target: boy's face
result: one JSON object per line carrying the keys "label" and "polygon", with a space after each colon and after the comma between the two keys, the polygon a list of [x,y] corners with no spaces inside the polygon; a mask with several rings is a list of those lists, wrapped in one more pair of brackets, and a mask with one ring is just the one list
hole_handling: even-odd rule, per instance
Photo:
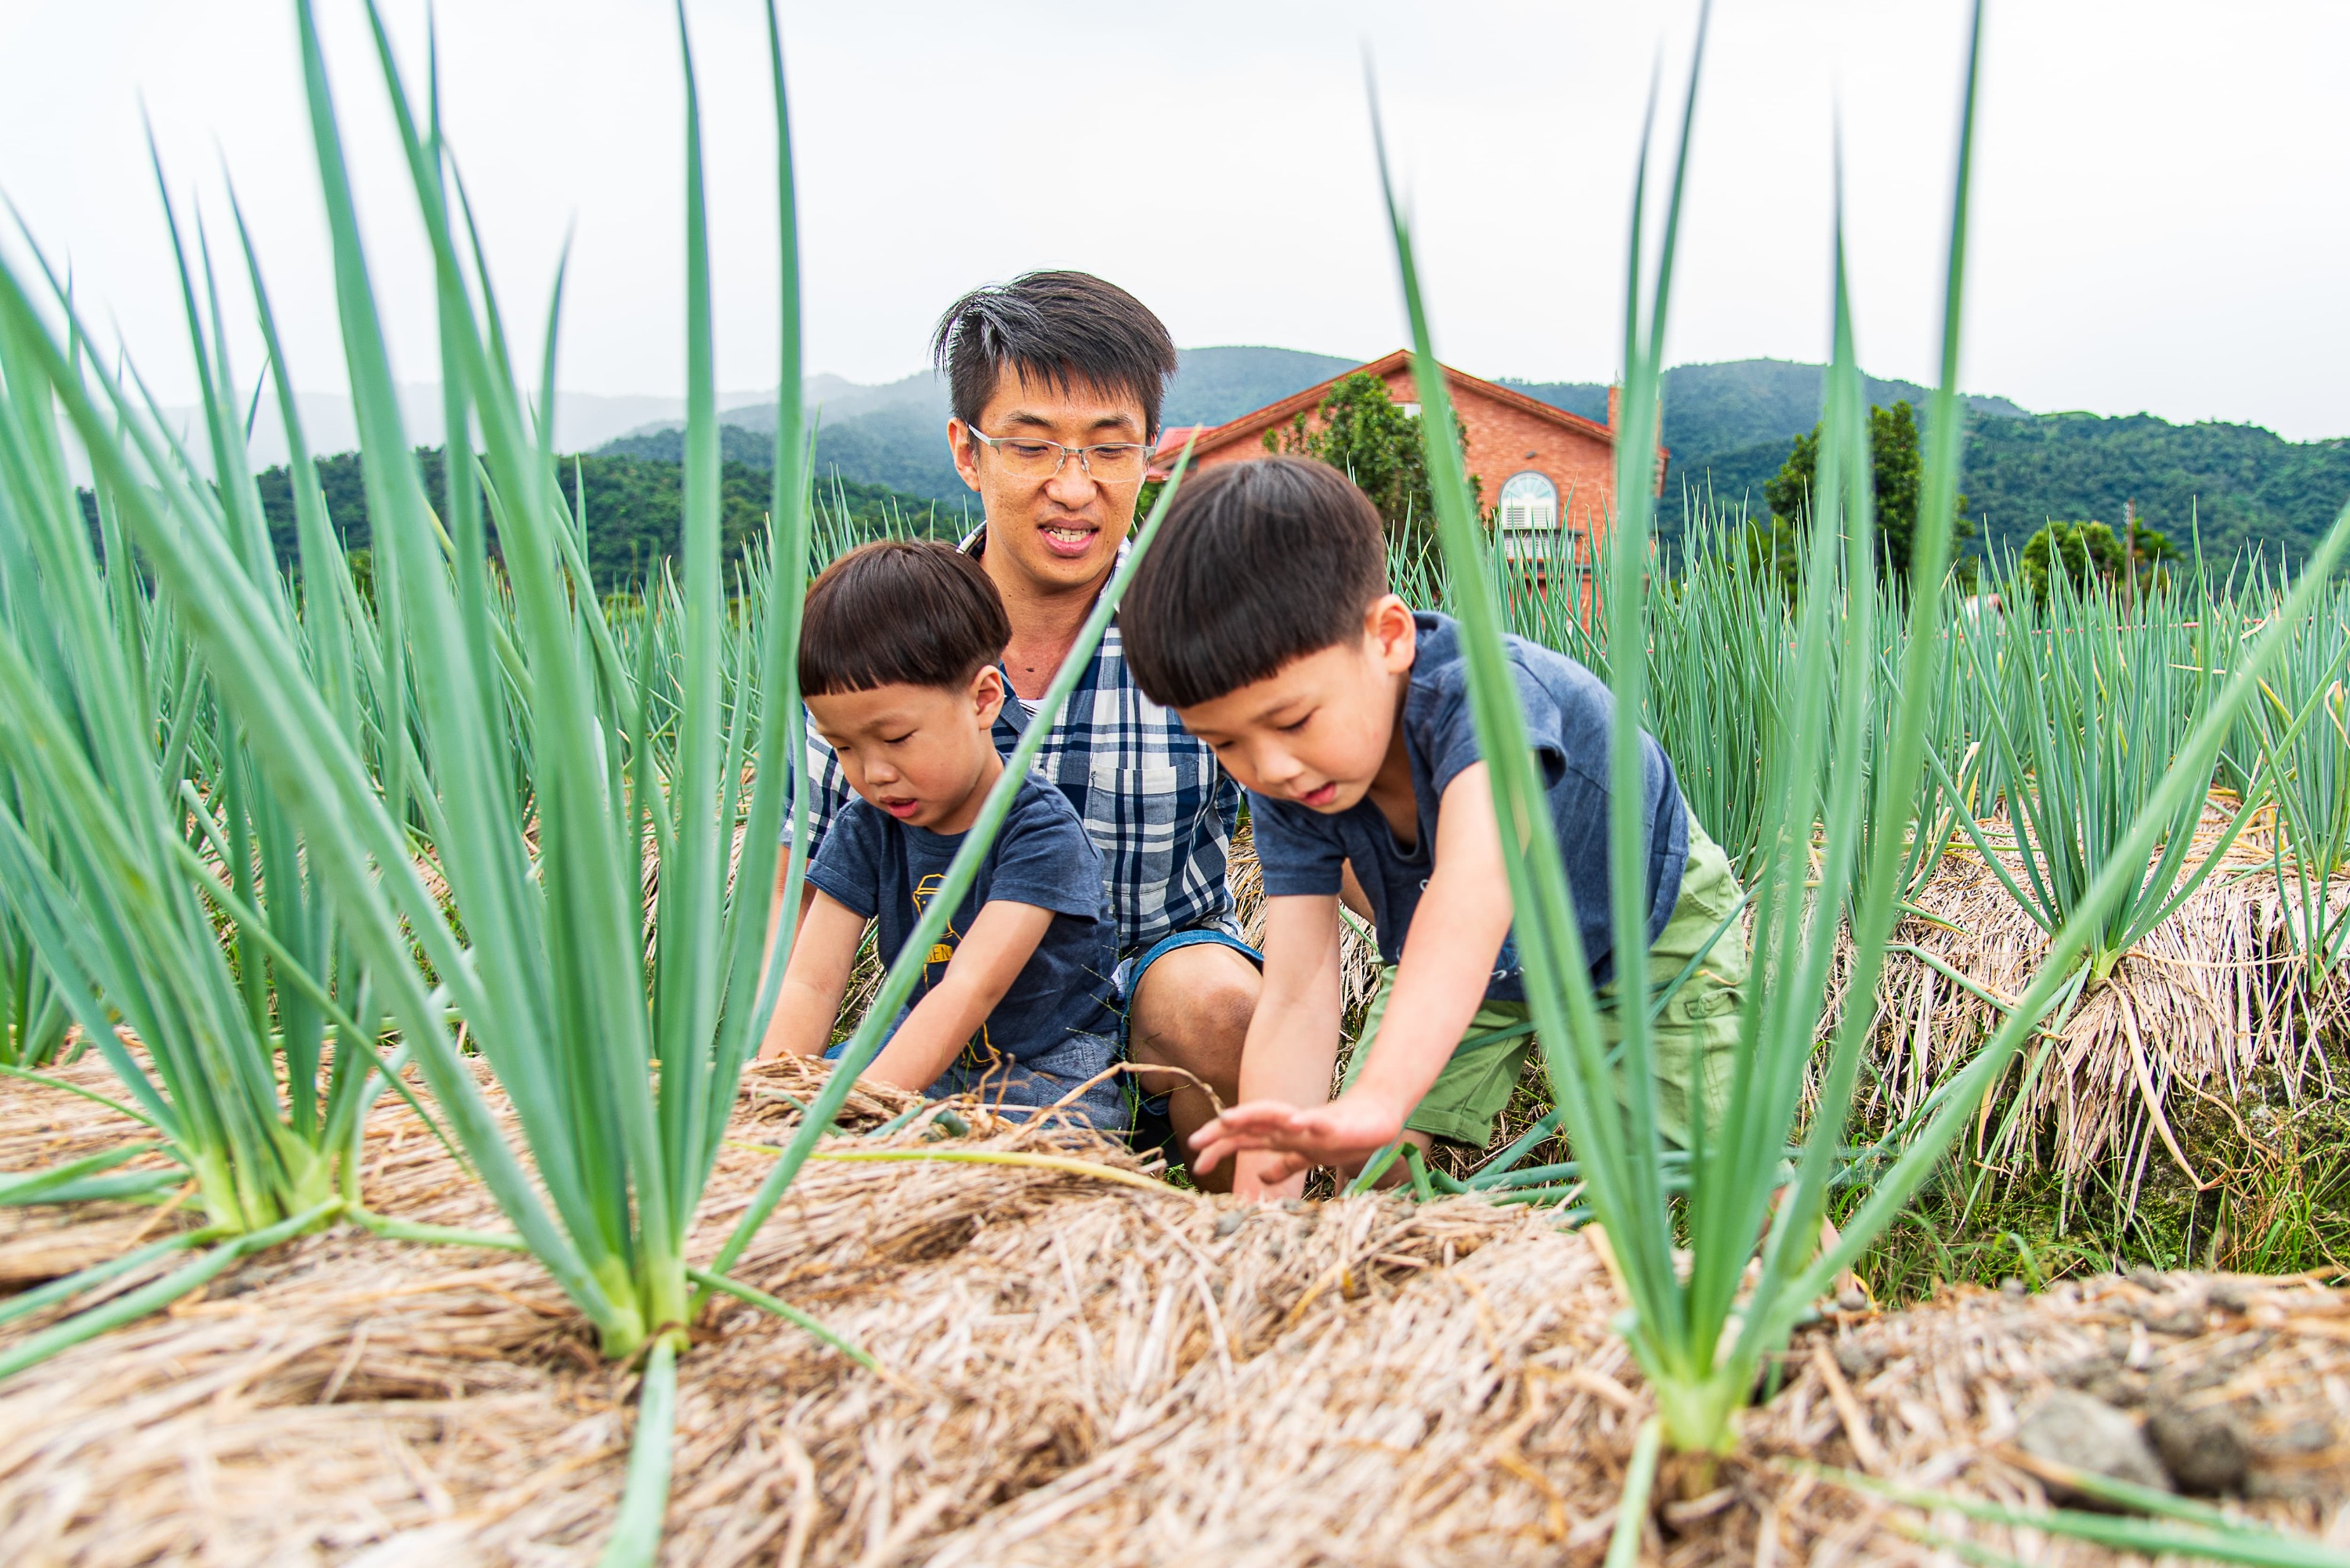
{"label": "boy's face", "polygon": [[1326,815],[1346,811],[1363,799],[1389,754],[1398,724],[1402,688],[1416,654],[1416,626],[1403,600],[1389,593],[1366,609],[1361,635],[1293,660],[1268,677],[1212,701],[1178,710],[1190,732],[1213,749],[1219,760],[1244,787],[1263,796],[1293,801]]}
{"label": "boy's face", "polygon": [[989,731],[1005,699],[1001,671],[991,665],[979,671],[966,689],[945,689],[899,683],[857,691],[808,697],[806,704],[820,736],[836,751],[848,785],[866,801],[903,823],[949,834],[968,828],[983,796],[980,786],[993,776],[988,764],[997,754]]}
{"label": "boy's face", "polygon": [[[1143,474],[1114,483],[1096,479],[1074,454],[1049,478],[1008,473],[1003,453],[972,438],[973,427],[958,419],[949,421],[948,433],[958,472],[981,496],[987,526],[986,566],[1001,585],[1008,573],[1045,592],[1087,588],[1107,576],[1132,520]],[[975,430],[990,438],[1052,441],[1072,449],[1108,443],[1143,443],[1149,439],[1140,401],[1130,393],[1111,393],[1074,381],[1067,388],[1025,380],[1007,366],[976,421]]]}

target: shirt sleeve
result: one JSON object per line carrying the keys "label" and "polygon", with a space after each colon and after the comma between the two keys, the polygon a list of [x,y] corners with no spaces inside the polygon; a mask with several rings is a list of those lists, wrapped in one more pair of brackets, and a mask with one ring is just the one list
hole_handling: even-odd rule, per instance
{"label": "shirt sleeve", "polygon": [[[1613,943],[1609,753],[1612,742],[1612,704],[1604,689],[1571,688],[1565,699],[1514,658],[1511,662],[1532,747],[1551,806],[1554,832],[1594,981],[1603,984],[1613,976]],[[1652,943],[1670,919],[1687,852],[1686,816],[1669,763],[1654,738],[1642,732],[1643,786],[1650,839],[1646,887],[1648,939]],[[1438,708],[1430,740],[1433,781],[1440,795],[1465,768],[1482,757],[1466,688],[1465,669]]]}
{"label": "shirt sleeve", "polygon": [[1254,846],[1262,871],[1263,893],[1268,897],[1336,895],[1340,891],[1345,851],[1335,832],[1315,813],[1288,802],[1274,800],[1251,793],[1249,801]]}
{"label": "shirt sleeve", "polygon": [[874,918],[879,908],[882,857],[880,836],[895,825],[861,799],[853,799],[843,808],[816,851],[807,873],[807,881],[858,915],[868,919]]}
{"label": "shirt sleeve", "polygon": [[1080,918],[1101,918],[1107,911],[1102,857],[1079,819],[1055,787],[1033,775],[1006,819],[994,847],[995,861],[988,888],[988,900],[1020,903]]}
{"label": "shirt sleeve", "polygon": [[[804,711],[804,731],[810,785],[809,819],[810,856],[819,854],[831,827],[853,798],[836,754],[816,732],[812,720]],[[785,809],[779,832],[779,844],[792,843],[793,815],[790,784],[786,781]]]}
{"label": "shirt sleeve", "polygon": [[[1484,753],[1475,727],[1473,708],[1467,691],[1465,664],[1439,700],[1427,746],[1433,785],[1440,799],[1462,771],[1483,759]],[[1551,691],[1514,659],[1511,663],[1530,741],[1545,788],[1555,788],[1567,768],[1567,755],[1559,740],[1566,728],[1566,717]],[[1604,747],[1605,720],[1599,731]]]}

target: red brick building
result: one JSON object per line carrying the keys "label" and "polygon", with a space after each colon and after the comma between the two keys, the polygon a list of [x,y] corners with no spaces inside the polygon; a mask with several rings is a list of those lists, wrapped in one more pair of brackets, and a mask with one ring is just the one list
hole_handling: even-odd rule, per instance
{"label": "red brick building", "polygon": [[[1481,481],[1480,510],[1493,516],[1506,541],[1513,535],[1541,546],[1525,554],[1548,555],[1554,535],[1564,526],[1575,546],[1573,558],[1588,562],[1593,535],[1605,530],[1612,517],[1618,395],[1610,388],[1608,424],[1602,425],[1512,389],[1445,367],[1448,391],[1467,434],[1467,468]],[[1386,382],[1391,400],[1416,413],[1418,398],[1409,350],[1399,350],[1221,425],[1199,431],[1192,462],[1199,466],[1263,457],[1265,432],[1288,426],[1303,412],[1310,431],[1319,425],[1317,410],[1344,376],[1367,372]],[[1195,427],[1170,428],[1162,438],[1152,473],[1163,477]],[[1668,452],[1659,445],[1654,470],[1660,494]]]}

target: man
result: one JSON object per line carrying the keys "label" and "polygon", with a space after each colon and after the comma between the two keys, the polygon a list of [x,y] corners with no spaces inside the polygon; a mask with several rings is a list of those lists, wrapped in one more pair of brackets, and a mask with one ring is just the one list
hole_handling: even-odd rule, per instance
{"label": "man", "polygon": [[[1017,743],[1125,550],[1177,352],[1162,323],[1127,292],[1081,272],[1041,272],[970,293],[946,311],[932,350],[950,384],[949,442],[961,477],[979,495],[986,522],[964,544],[999,589],[1012,628],[1002,666],[1014,697],[994,724],[995,744],[1007,754]],[[1043,745],[1035,768],[1070,798],[1104,858],[1120,959],[1115,976],[1131,1063],[1177,1071],[1137,1074],[1141,1142],[1166,1137],[1171,1159],[1237,1091],[1240,1055],[1259,992],[1259,956],[1241,940],[1224,871],[1239,803],[1238,787],[1171,712],[1145,698],[1128,671],[1113,622]],[[812,832],[818,840],[849,794],[834,757],[811,732]],[[1211,1179],[1228,1186],[1229,1167]]]}

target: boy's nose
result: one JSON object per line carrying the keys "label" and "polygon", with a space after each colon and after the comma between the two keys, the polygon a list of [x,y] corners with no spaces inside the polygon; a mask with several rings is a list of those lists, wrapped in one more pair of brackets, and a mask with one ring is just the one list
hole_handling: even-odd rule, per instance
{"label": "boy's nose", "polygon": [[1259,776],[1269,784],[1284,785],[1299,777],[1305,769],[1295,756],[1279,748],[1265,748],[1259,751],[1254,760]]}

